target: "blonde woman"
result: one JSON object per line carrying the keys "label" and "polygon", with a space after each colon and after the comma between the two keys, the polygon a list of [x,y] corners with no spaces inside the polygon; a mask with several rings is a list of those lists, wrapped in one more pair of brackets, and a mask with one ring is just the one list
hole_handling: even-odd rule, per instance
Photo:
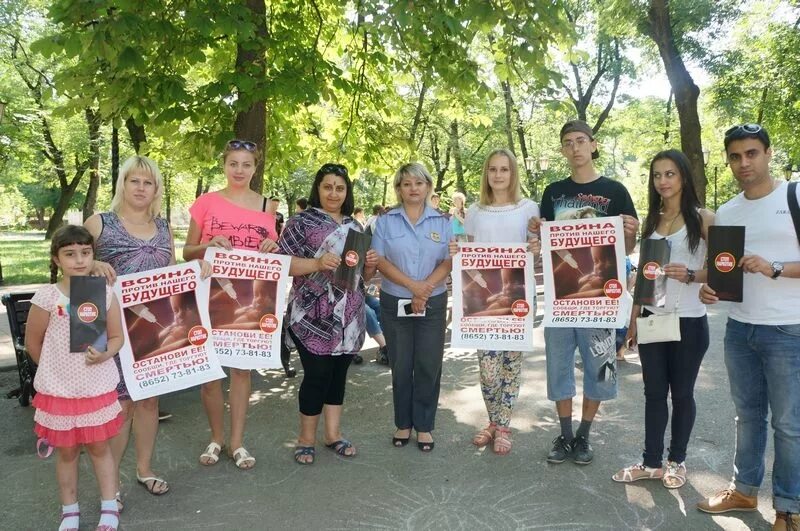
{"label": "blonde woman", "polygon": [[[481,180],[479,201],[467,209],[464,226],[467,238],[471,241],[486,243],[499,243],[528,242],[527,226],[530,219],[540,216],[537,203],[521,196],[518,165],[514,154],[506,149],[495,149],[486,157]],[[499,455],[506,455],[511,451],[512,443],[510,424],[514,404],[519,392],[523,352],[518,351],[478,350],[481,388],[490,423],[475,435],[472,443],[481,448],[491,443],[493,451]],[[507,302],[511,294],[519,294],[519,277],[524,278],[524,272],[504,269],[501,273],[502,292]],[[539,249],[538,239],[531,239],[532,252],[538,255]],[[451,253],[457,248],[451,244]]]}
{"label": "blonde woman", "polygon": [[[174,264],[175,257],[173,236],[167,220],[160,216],[163,188],[162,178],[156,162],[146,157],[134,156],[126,160],[121,167],[110,211],[93,215],[85,221],[84,225],[96,241],[94,273],[106,276],[112,283],[118,275],[142,272]],[[131,425],[135,436],[137,481],[150,493],[157,496],[169,492],[169,486],[165,480],[153,472],[151,465],[158,428],[158,396],[133,402],[123,379],[119,355],[115,355],[114,359],[120,372],[120,379],[117,392],[125,422],[110,444],[115,461],[119,485],[119,467],[129,440]],[[123,509],[120,493],[116,492],[118,511]]]}
{"label": "blonde woman", "polygon": [[451,217],[451,221],[453,236],[458,240],[464,239],[465,233],[464,224],[466,213],[465,211],[466,197],[462,192],[455,192],[452,196],[452,202],[453,204],[449,212]]}
{"label": "blonde woman", "polygon": [[[435,447],[432,435],[438,405],[447,313],[447,291],[445,281],[451,269],[452,262],[448,252],[448,242],[452,239],[451,226],[445,214],[439,212],[430,205],[433,183],[431,176],[422,164],[410,163],[402,166],[395,175],[394,186],[399,204],[377,220],[371,246],[379,254],[378,269],[384,277],[380,294],[381,320],[385,333],[392,376],[395,431],[391,443],[396,447],[404,447],[409,441],[412,430],[416,430],[418,450],[429,453]],[[411,313],[420,315],[407,318]]]}

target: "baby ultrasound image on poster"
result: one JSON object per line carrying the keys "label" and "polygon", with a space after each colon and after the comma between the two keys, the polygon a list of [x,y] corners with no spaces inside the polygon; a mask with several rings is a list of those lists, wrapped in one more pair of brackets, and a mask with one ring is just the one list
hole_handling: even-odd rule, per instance
{"label": "baby ultrasound image on poster", "polygon": [[259,330],[261,317],[268,314],[275,314],[276,309],[277,281],[215,277],[211,281],[209,312],[212,329]]}
{"label": "baby ultrasound image on poster", "polygon": [[193,291],[188,291],[183,293],[128,307],[124,309],[130,343],[135,361],[153,357],[164,353],[173,351],[190,345],[189,332],[192,328],[201,324],[201,320],[196,298]]}
{"label": "baby ultrasound image on poster", "polygon": [[467,269],[462,271],[463,299],[463,311],[465,317],[496,316],[512,315],[512,306],[515,300],[525,299],[525,281],[524,270],[520,268],[510,268],[506,269]]}

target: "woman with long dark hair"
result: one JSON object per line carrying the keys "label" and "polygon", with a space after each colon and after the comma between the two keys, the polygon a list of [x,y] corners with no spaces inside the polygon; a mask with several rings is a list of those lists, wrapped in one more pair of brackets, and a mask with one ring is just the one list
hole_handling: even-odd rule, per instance
{"label": "woman with long dark hair", "polygon": [[[677,310],[680,321],[681,340],[639,345],[645,392],[645,448],[642,462],[622,469],[611,478],[615,481],[626,483],[644,479],[659,479],[666,488],[679,488],[685,483],[687,446],[695,419],[694,387],[701,363],[709,344],[709,336],[706,309],[698,297],[701,284],[706,280],[705,264],[707,229],[714,221],[713,213],[701,207],[694,186],[689,159],[677,149],[658,152],[651,163],[648,184],[648,211],[641,238],[666,239],[671,246],[670,262],[663,267],[666,283],[666,301],[664,307],[634,306],[626,341],[636,343],[637,334],[636,319],[639,315],[662,314]],[[666,468],[662,466],[665,432],[669,416],[667,400],[668,393],[672,400],[671,437]]]}
{"label": "woman with long dark hair", "polygon": [[364,284],[375,272],[379,256],[372,249],[366,253],[363,279],[358,279],[354,290],[334,283],[334,272],[340,264],[348,231],[362,232],[362,227],[352,216],[354,208],[353,186],[345,166],[338,164],[324,164],[317,172],[308,201],[309,208],[289,219],[278,243],[280,252],[291,256],[290,275],[294,278],[287,316],[289,337],[298,351],[305,372],[299,391],[300,433],[293,457],[298,464],[309,465],[315,461],[316,433],[320,416],[324,416],[324,445],[345,459],[355,457],[357,448],[341,435],[340,424],[348,368],[363,344],[365,335]]}

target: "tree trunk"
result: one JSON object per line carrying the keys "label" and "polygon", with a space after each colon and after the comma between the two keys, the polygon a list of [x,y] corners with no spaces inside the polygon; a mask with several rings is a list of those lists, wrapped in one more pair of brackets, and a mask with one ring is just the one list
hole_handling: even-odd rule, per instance
{"label": "tree trunk", "polygon": [[132,144],[137,155],[139,154],[146,156],[148,152],[146,149],[142,153],[142,147],[146,147],[146,140],[147,142],[144,126],[137,124],[133,118],[129,117],[125,122],[127,127]]}
{"label": "tree trunk", "polygon": [[533,199],[537,196],[536,168],[527,169],[526,160],[529,156],[529,154],[525,139],[525,134],[521,118],[518,109],[515,109],[516,129],[520,146],[520,156],[518,159],[518,170],[525,171],[528,179],[528,189],[529,197]]}
{"label": "tree trunk", "polygon": [[450,140],[452,148],[454,164],[454,168],[456,175],[456,190],[463,193],[466,193],[466,188],[465,179],[462,161],[458,124],[457,120],[452,120],[450,128]]}
{"label": "tree trunk", "polygon": [[112,128],[111,157],[111,198],[113,198],[116,192],[117,180],[118,180],[120,164],[119,157],[119,130],[115,125]]}
{"label": "tree trunk", "polygon": [[[266,17],[266,6],[264,0],[247,0],[245,4],[251,13],[250,19],[256,23],[256,31],[250,38],[237,43],[237,52],[235,69],[238,76],[245,76],[256,81],[254,92],[259,93],[267,74],[265,65],[267,52],[266,43],[267,34]],[[266,124],[267,118],[265,97],[261,95],[256,97],[237,88],[239,101],[250,102],[249,108],[237,112],[234,125],[234,134],[236,138],[253,141],[262,149],[262,155],[250,184],[251,189],[259,193],[263,193],[264,177],[264,156],[266,152]]]}
{"label": "tree trunk", "polygon": [[514,129],[512,121],[513,109],[513,100],[511,92],[511,87],[509,81],[502,81],[501,84],[503,91],[505,107],[505,116],[506,120],[505,127],[508,145],[509,150],[516,155],[516,152],[514,147],[513,132]]}
{"label": "tree trunk", "polygon": [[701,204],[705,204],[706,188],[705,168],[702,151],[701,130],[697,104],[700,91],[694,82],[683,61],[675,41],[670,18],[668,0],[650,0],[648,15],[650,37],[656,42],[673,91],[680,124],[681,148],[690,161],[694,176],[695,187]]}
{"label": "tree trunk", "polygon": [[199,197],[203,192],[204,187],[203,184],[204,178],[202,172],[199,172],[197,178],[195,195],[195,199]]}
{"label": "tree trunk", "polygon": [[90,107],[85,110],[85,115],[89,133],[89,182],[83,206],[83,219],[84,221],[93,215],[95,209],[100,181],[99,165],[100,159],[100,116],[94,112]]}
{"label": "tree trunk", "polygon": [[427,90],[427,84],[423,81],[418,98],[417,106],[409,137],[409,144],[413,146],[417,136],[417,132],[421,121],[425,97]]}

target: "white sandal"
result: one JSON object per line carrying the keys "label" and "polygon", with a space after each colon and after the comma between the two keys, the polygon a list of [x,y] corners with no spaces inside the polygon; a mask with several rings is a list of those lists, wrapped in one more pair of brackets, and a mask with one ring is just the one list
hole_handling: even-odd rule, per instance
{"label": "white sandal", "polygon": [[216,464],[222,451],[222,446],[215,442],[211,442],[206,448],[204,452],[200,455],[200,463],[206,466],[210,466]]}
{"label": "white sandal", "polygon": [[676,489],[682,487],[686,482],[686,476],[687,470],[684,462],[680,463],[676,463],[668,460],[666,470],[663,476],[662,483],[667,489]]}
{"label": "white sandal", "polygon": [[639,463],[634,465],[624,468],[612,476],[612,481],[623,483],[629,483],[645,479],[662,479],[663,473],[663,468],[651,468]]}
{"label": "white sandal", "polygon": [[245,470],[253,468],[255,465],[256,460],[244,447],[240,447],[232,452],[231,456],[234,460],[235,464],[237,468]]}

